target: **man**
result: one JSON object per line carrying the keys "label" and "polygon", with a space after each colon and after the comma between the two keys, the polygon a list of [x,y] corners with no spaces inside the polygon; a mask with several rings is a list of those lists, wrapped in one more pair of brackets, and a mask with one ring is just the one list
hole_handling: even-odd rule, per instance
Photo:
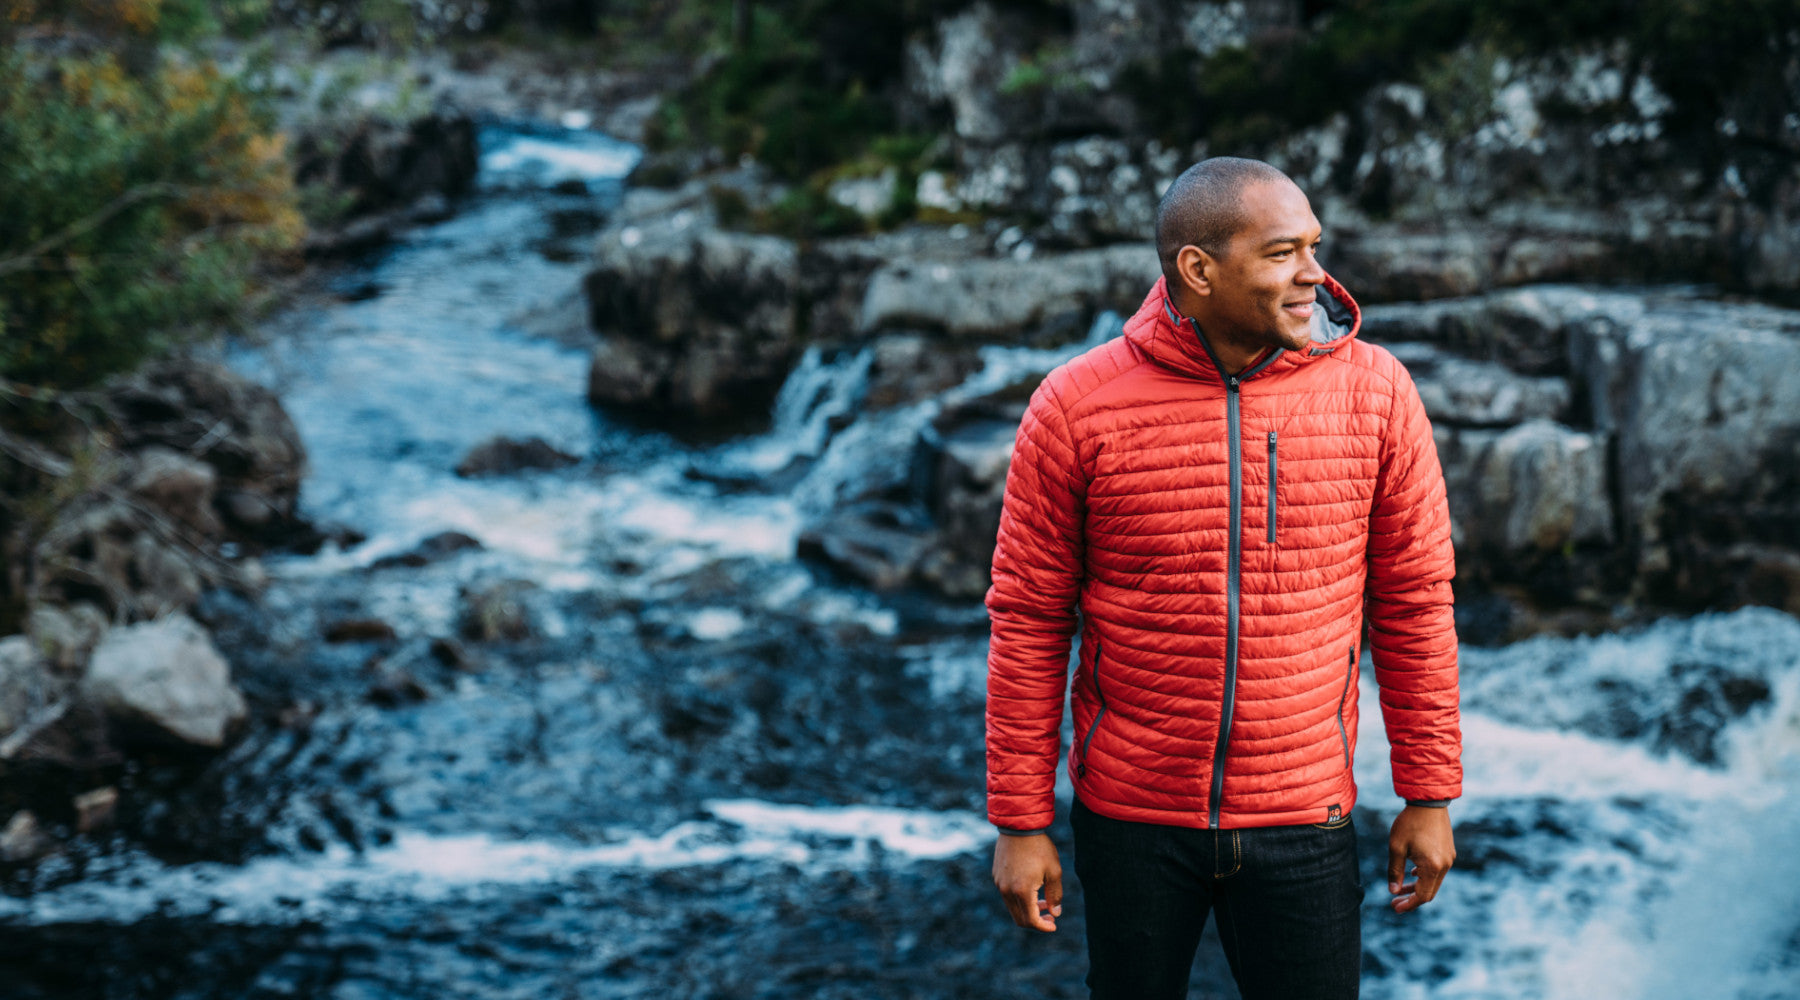
{"label": "man", "polygon": [[993,875],[1015,923],[1050,932],[1061,912],[1062,872],[1050,827],[1070,641],[1080,623],[1081,643],[1071,691],[1074,863],[1087,903],[1088,983],[1095,998],[1185,997],[1196,944],[1210,912],[1246,1000],[1355,997],[1359,979],[1361,883],[1353,822],[1358,660],[1365,626],[1390,744],[1395,788],[1408,803],[1391,827],[1387,880],[1394,910],[1405,913],[1432,900],[1455,855],[1446,805],[1462,791],[1449,514],[1430,427],[1411,378],[1389,352],[1357,339],[1361,311],[1316,260],[1321,230],[1305,196],[1283,173],[1259,161],[1218,157],[1190,166],[1163,195],[1156,225],[1163,274],[1119,337],[1056,368],[1033,394],[1012,455],[987,604],[992,621],[987,717],[989,819],[999,828]]}

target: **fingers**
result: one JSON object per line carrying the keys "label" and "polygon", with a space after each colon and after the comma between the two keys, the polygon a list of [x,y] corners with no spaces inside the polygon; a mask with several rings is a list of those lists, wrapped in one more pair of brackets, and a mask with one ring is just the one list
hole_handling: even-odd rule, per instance
{"label": "fingers", "polygon": [[1391,839],[1388,846],[1387,880],[1390,893],[1399,893],[1405,873],[1405,869],[1407,854],[1407,845],[1403,842]]}
{"label": "fingers", "polygon": [[1422,864],[1414,858],[1413,873],[1417,878],[1410,883],[1390,879],[1389,890],[1394,897],[1391,904],[1396,913],[1405,913],[1414,910],[1433,900],[1437,895],[1448,872],[1449,864],[1440,865],[1429,863]]}
{"label": "fingers", "polygon": [[1046,882],[1044,888],[1044,897],[1045,908],[1052,917],[1060,916],[1062,912],[1062,906],[1063,888],[1060,867],[1046,873]]}
{"label": "fingers", "polygon": [[1425,901],[1416,892],[1417,882],[1401,885],[1390,905],[1394,912],[1404,914],[1422,906]]}
{"label": "fingers", "polygon": [[1003,897],[1009,912],[1018,926],[1048,932],[1055,931],[1053,913],[1060,913],[1060,906],[1054,912],[1037,895],[1036,886],[1003,891]]}

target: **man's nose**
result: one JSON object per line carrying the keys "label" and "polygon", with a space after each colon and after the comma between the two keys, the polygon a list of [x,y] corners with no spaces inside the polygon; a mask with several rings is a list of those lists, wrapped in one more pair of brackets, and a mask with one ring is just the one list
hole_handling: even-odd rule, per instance
{"label": "man's nose", "polygon": [[1326,278],[1326,273],[1311,250],[1304,251],[1304,265],[1295,278],[1295,282],[1302,285],[1313,286],[1322,284]]}

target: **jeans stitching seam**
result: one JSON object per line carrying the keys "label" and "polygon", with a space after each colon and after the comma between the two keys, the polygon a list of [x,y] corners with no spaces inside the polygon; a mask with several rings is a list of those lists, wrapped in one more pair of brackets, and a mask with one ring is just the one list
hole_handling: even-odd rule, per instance
{"label": "jeans stitching seam", "polygon": [[1233,830],[1231,835],[1234,863],[1230,870],[1215,877],[1222,880],[1236,874],[1241,869],[1241,842],[1239,838],[1239,831]]}

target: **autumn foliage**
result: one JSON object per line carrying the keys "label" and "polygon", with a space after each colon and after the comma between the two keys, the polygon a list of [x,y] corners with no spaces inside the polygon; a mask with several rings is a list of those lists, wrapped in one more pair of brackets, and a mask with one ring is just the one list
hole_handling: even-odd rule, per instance
{"label": "autumn foliage", "polygon": [[281,135],[251,72],[228,73],[175,39],[192,34],[196,10],[182,0],[66,0],[56,3],[15,1],[0,25],[0,275],[0,378],[43,385],[76,386],[131,366],[174,340],[215,327],[236,317],[260,260],[293,247],[304,232]]}

